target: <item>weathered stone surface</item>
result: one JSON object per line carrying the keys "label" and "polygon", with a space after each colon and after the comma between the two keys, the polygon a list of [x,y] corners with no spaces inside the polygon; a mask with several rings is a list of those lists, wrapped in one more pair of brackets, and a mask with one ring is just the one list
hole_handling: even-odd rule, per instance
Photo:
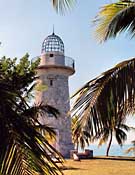
{"label": "weathered stone surface", "polygon": [[[64,71],[64,65],[63,68],[56,68],[52,66],[51,67],[51,68],[38,69],[38,73],[40,81],[40,83],[47,86],[46,90],[44,91],[38,91],[36,97],[36,102],[44,102],[44,104],[48,104],[58,109],[60,113],[60,114],[57,119],[55,117],[49,116],[44,116],[40,118],[40,122],[47,124],[51,126],[56,129],[57,134],[56,149],[57,149],[61,152],[64,157],[68,157],[70,156],[70,152],[73,148],[73,146],[71,138],[71,119],[69,115],[68,117],[68,113],[70,109],[69,100],[69,90],[68,83],[69,69],[68,71],[66,67]],[[45,57],[41,58],[42,59]]]}

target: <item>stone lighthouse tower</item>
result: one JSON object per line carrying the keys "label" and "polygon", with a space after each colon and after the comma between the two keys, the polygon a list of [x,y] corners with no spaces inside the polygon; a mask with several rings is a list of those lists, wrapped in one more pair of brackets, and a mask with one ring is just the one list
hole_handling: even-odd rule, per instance
{"label": "stone lighthouse tower", "polygon": [[41,84],[45,85],[47,87],[45,91],[39,91],[36,96],[36,101],[46,103],[54,107],[59,110],[60,114],[57,119],[51,115],[46,116],[41,119],[43,124],[44,123],[49,124],[49,126],[52,126],[55,130],[57,134],[56,142],[55,142],[54,146],[55,146],[57,150],[59,150],[64,157],[69,157],[70,153],[70,150],[73,149],[73,146],[71,138],[71,119],[67,112],[70,110],[69,94],[68,79],[68,77],[75,73],[74,64],[74,60],[71,58],[65,56],[64,53],[64,44],[60,37],[53,33],[54,34],[50,35],[43,41],[41,53],[41,60],[38,69],[39,80]]}

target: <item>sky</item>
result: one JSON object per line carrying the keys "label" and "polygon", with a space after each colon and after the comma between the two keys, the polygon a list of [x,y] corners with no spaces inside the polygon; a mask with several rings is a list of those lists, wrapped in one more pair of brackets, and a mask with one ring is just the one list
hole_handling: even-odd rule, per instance
{"label": "sky", "polygon": [[[57,14],[53,8],[50,0],[0,0],[0,40],[2,44],[0,48],[0,57],[5,56],[13,58],[16,57],[21,58],[25,53],[29,53],[31,59],[41,54],[41,46],[43,41],[47,36],[51,34],[53,29],[53,24],[55,28],[55,33],[60,36],[64,43],[65,47],[65,55],[71,57],[75,60],[76,72],[69,80],[70,94],[72,94],[85,83],[90,80],[101,74],[101,73],[114,66],[118,63],[124,60],[131,58],[135,56],[135,39],[130,40],[130,36],[123,34],[116,38],[118,39],[111,39],[105,43],[101,44],[96,40],[94,32],[95,30],[95,25],[92,23],[95,17],[103,5],[112,2],[111,0],[103,0],[99,1],[89,0],[78,0],[75,6],[69,12],[64,15]],[[131,125],[133,123],[133,119],[128,121]]]}

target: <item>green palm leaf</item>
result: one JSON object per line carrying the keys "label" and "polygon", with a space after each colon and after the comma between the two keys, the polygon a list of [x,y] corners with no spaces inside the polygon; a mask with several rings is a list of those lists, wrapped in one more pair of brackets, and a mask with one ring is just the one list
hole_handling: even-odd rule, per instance
{"label": "green palm leaf", "polygon": [[81,129],[80,121],[79,121],[77,116],[73,116],[75,117],[72,117],[72,138],[73,142],[76,146],[77,152],[79,147],[80,146],[83,150],[86,145],[87,143],[87,147],[90,143],[90,137],[88,132],[82,128]]}
{"label": "green palm leaf", "polygon": [[101,145],[106,143],[108,140],[110,133],[109,132],[109,128],[105,128],[104,130],[105,131],[101,133],[103,133],[99,141],[98,146],[102,146]]}
{"label": "green palm leaf", "polygon": [[124,31],[128,31],[131,35],[133,38],[135,34],[135,2],[130,0],[123,0],[125,1],[120,1],[116,3],[109,4],[102,7],[101,10],[97,16],[95,20],[96,24],[97,24],[96,35],[97,39],[101,41],[101,42],[109,39],[110,38],[115,37],[120,33]]}
{"label": "green palm leaf", "polygon": [[[15,161],[16,153],[19,159],[16,159],[17,163],[21,162],[19,167],[24,170],[22,171],[26,171],[30,170],[31,174],[35,174],[35,169],[34,171],[31,167],[31,163],[29,163],[28,159],[31,159],[34,166],[36,170],[45,174],[47,172],[50,174],[59,174],[55,171],[60,169],[53,162],[48,154],[53,152],[55,155],[61,157],[61,156],[49,143],[46,139],[46,138],[41,135],[35,128],[39,125],[39,128],[45,131],[50,134],[50,135],[55,134],[50,128],[46,126],[42,126],[35,117],[35,113],[29,114],[30,110],[21,113],[19,109],[19,111],[18,115],[15,110],[9,107],[11,106],[6,105],[6,109],[9,113],[10,111],[10,115],[6,112],[2,114],[2,116],[7,119],[5,129],[8,130],[7,137],[11,140],[10,143],[7,139],[7,144],[2,146],[6,147],[4,155],[5,155],[3,159],[1,160],[3,166],[1,170],[2,175],[3,174],[10,174],[8,173],[12,171],[14,172],[13,166]],[[18,171],[21,172],[19,168]],[[11,144],[11,149],[10,147]],[[27,167],[26,165],[27,162]]]}
{"label": "green palm leaf", "polygon": [[[19,63],[16,64],[16,59],[11,60],[4,57],[0,61],[0,92],[1,96],[0,105],[0,163],[0,174],[5,175],[10,174],[17,175],[30,174],[28,175],[44,174],[53,175],[62,174],[58,166],[53,161],[50,156],[52,153],[58,157],[62,158],[59,152],[56,150],[49,144],[47,136],[48,134],[53,137],[55,136],[55,132],[49,126],[43,125],[38,120],[39,116],[43,116],[50,113],[56,116],[59,114],[57,110],[52,107],[48,105],[44,105],[40,104],[36,106],[31,106],[31,104],[28,104],[25,97],[29,94],[31,85],[36,78],[36,74],[35,69],[38,63],[30,63],[28,60],[28,55],[27,55],[21,59]],[[44,135],[40,134],[42,129],[44,131]]]}
{"label": "green palm leaf", "polygon": [[127,135],[126,134],[122,129],[118,128],[116,128],[115,131],[115,136],[118,143],[118,144],[122,146],[124,141],[127,139]]}
{"label": "green palm leaf", "polygon": [[51,0],[55,9],[57,10],[55,11],[62,13],[62,14],[66,12],[65,11],[69,10],[73,5],[74,4],[76,0]]}
{"label": "green palm leaf", "polygon": [[[125,117],[129,114],[134,114],[135,110],[135,60],[133,57],[133,59],[122,62],[111,69],[103,73],[98,77],[92,80],[87,83],[79,90],[72,97],[74,102],[72,106],[71,112],[73,116],[78,115],[81,127],[89,133],[91,137],[100,137],[104,128],[110,126],[109,122],[113,121],[111,117],[114,117],[114,122],[118,120],[120,124],[122,124]],[[115,122],[114,125],[115,127]]]}

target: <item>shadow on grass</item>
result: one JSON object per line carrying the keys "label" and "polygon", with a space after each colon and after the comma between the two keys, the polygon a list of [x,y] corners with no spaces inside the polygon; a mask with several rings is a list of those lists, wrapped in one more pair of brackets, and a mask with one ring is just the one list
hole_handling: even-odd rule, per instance
{"label": "shadow on grass", "polygon": [[103,156],[95,156],[94,159],[98,159],[111,160],[117,160],[130,161],[135,161],[135,157],[131,157],[117,156],[107,156],[109,157]]}

